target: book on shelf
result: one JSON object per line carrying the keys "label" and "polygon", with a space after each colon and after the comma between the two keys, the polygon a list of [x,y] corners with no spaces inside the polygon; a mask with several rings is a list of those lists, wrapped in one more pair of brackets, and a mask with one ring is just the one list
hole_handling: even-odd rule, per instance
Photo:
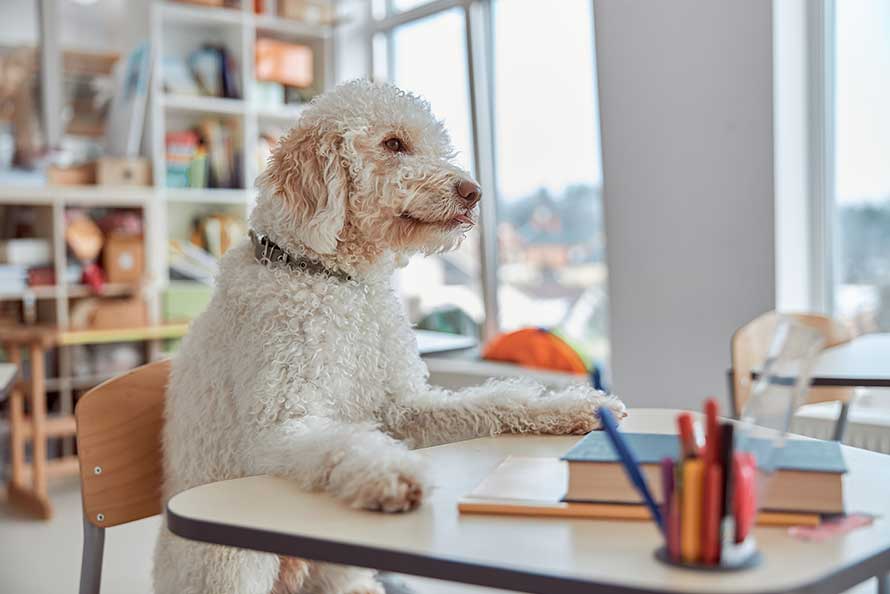
{"label": "book on shelf", "polygon": [[167,187],[176,188],[241,188],[242,171],[240,165],[239,131],[236,122],[232,121],[223,122],[213,118],[208,118],[201,121],[195,129],[170,132],[166,134],[166,159]]}
{"label": "book on shelf", "polygon": [[[207,44],[189,54],[187,58],[188,69],[201,93],[208,96],[237,99],[241,97],[241,92],[237,64],[233,56],[225,46]],[[175,59],[171,59],[169,66],[165,63],[165,87],[174,92],[174,87],[187,88],[187,84],[183,79],[185,73],[182,67],[175,64]],[[171,77],[167,78],[168,70]]]}
{"label": "book on shelf", "polygon": [[16,293],[24,291],[27,286],[27,266],[16,264],[0,264],[0,292],[5,293]]}
{"label": "book on shelf", "polygon": [[[759,479],[763,484],[759,504],[762,510],[832,514],[844,512],[843,475],[847,470],[839,444],[835,442],[805,439],[786,439],[780,451],[776,470],[768,475],[761,471]],[[562,458],[568,465],[568,480],[565,500],[572,502],[607,502],[625,504],[641,504],[639,493],[630,482],[606,435],[600,432],[592,432],[586,436]],[[625,438],[636,456],[652,491],[658,500],[662,492],[661,483],[660,461],[667,456],[677,460],[679,453],[678,436],[669,434],[625,433]],[[746,449],[753,453],[759,464],[763,464],[772,445],[768,440],[752,438],[746,441]]]}
{"label": "book on shelf", "polygon": [[167,93],[184,96],[198,96],[202,94],[202,90],[197,83],[193,74],[185,62],[179,56],[165,56],[162,61],[163,85],[164,91]]}
{"label": "book on shelf", "polygon": [[125,60],[120,60],[114,68],[115,86],[104,131],[106,156],[135,157],[139,155],[144,129],[149,84],[151,73],[151,51],[148,43],[140,43]]}

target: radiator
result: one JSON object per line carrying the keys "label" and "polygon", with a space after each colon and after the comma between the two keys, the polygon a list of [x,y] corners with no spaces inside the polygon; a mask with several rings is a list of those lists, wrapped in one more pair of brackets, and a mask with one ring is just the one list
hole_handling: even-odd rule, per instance
{"label": "radiator", "polygon": [[[882,393],[868,394],[858,399],[851,405],[848,416],[848,422],[843,442],[848,445],[883,453],[890,454],[890,392],[884,391]],[[840,409],[839,403],[821,403],[802,407],[792,420],[791,432],[821,439],[831,439]]]}

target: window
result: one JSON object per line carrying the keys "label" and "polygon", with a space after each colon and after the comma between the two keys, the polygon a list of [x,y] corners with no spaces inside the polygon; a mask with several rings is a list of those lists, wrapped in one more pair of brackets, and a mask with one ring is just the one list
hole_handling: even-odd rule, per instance
{"label": "window", "polygon": [[[469,315],[479,326],[504,331],[531,326],[553,328],[592,361],[601,362],[607,355],[605,242],[602,224],[601,179],[593,49],[592,3],[588,0],[562,0],[556,4],[532,0],[499,0],[436,2],[435,9],[418,0],[390,0],[376,3],[376,36],[373,43],[375,74],[428,99],[436,116],[444,119],[460,154],[459,163],[474,173],[483,186],[483,201],[493,201],[481,221],[481,228],[469,235],[458,252],[430,258],[416,258],[399,274],[399,285],[412,321],[422,320],[437,308],[452,305]],[[496,252],[483,259],[483,245]],[[468,47],[468,24],[474,34]]]}
{"label": "window", "polygon": [[833,261],[834,305],[836,316],[855,319],[866,329],[890,329],[890,109],[890,35],[890,4],[882,0],[846,0],[834,2],[834,179],[833,223],[834,227]]}
{"label": "window", "polygon": [[533,326],[553,328],[589,358],[600,360],[606,357],[604,232],[602,224],[600,160],[594,77],[592,3],[588,0],[563,0],[543,6],[538,0],[497,0],[493,1],[495,132],[499,256],[498,287],[500,326],[504,331]]}
{"label": "window", "polygon": [[[463,8],[455,7],[393,29],[390,38],[390,77],[396,85],[420,95],[429,101],[436,117],[444,120],[458,154],[455,163],[473,172],[466,43]],[[432,328],[442,328],[440,324],[425,318],[446,308],[455,307],[469,316],[477,326],[481,325],[483,315],[479,263],[479,234],[474,229],[456,251],[431,257],[415,256],[399,274],[399,286],[411,320]],[[443,52],[437,48],[449,48]]]}

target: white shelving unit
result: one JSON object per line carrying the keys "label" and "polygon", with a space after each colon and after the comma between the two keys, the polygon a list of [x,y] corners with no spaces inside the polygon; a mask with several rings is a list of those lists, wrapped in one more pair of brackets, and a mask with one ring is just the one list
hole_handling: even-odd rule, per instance
{"label": "white shelving unit", "polygon": [[[254,15],[252,0],[241,0],[237,8],[215,8],[181,3],[170,0],[157,0],[152,3],[149,33],[153,56],[149,106],[149,143],[154,185],[149,187],[65,186],[35,185],[31,176],[0,178],[0,205],[38,208],[38,235],[51,241],[56,284],[0,294],[0,302],[17,301],[37,310],[42,321],[53,321],[62,329],[68,328],[72,299],[93,296],[93,292],[81,284],[65,284],[65,272],[68,261],[65,235],[65,211],[72,207],[112,207],[141,209],[144,216],[146,272],[142,286],[106,284],[101,296],[144,295],[152,324],[161,323],[161,295],[169,283],[167,249],[169,238],[186,239],[184,217],[215,209],[245,216],[254,201],[253,182],[259,170],[256,157],[258,132],[266,126],[288,127],[297,120],[302,107],[293,105],[272,107],[260,105],[253,93],[255,41],[262,35],[312,46],[315,56],[316,92],[321,92],[333,84],[333,26],[317,27],[271,15]],[[207,116],[239,120],[243,187],[234,189],[179,189],[166,187],[165,136],[167,131]],[[165,95],[162,86],[161,56],[192,50],[207,42],[225,44],[236,58],[242,93],[241,99],[174,95]],[[73,409],[73,393],[102,381],[106,376],[73,377],[71,354],[66,346],[58,349],[59,373],[47,380],[48,389],[61,393],[61,413],[69,414]],[[150,342],[149,355],[158,354],[160,343]]]}
{"label": "white shelving unit", "polygon": [[[298,118],[302,107],[298,105],[266,106],[259,103],[254,92],[254,59],[256,38],[267,37],[309,45],[314,51],[315,91],[320,93],[334,82],[333,27],[313,25],[268,14],[253,14],[253,0],[240,0],[236,8],[217,8],[185,4],[168,0],[158,0],[153,6],[151,21],[153,64],[151,96],[152,138],[152,159],[159,206],[152,243],[161,249],[151,250],[154,270],[166,271],[166,241],[174,237],[168,207],[175,204],[180,217],[189,204],[196,213],[217,206],[229,213],[240,207],[245,216],[254,203],[253,183],[259,172],[257,157],[258,133],[268,127],[288,128]],[[240,130],[242,189],[209,189],[167,188],[165,173],[165,134],[186,122],[195,123],[208,116],[236,120]],[[162,63],[165,56],[185,58],[184,54],[206,42],[223,44],[238,61],[239,85],[242,95],[241,99],[164,94]],[[166,273],[160,280],[160,288],[167,282]]]}

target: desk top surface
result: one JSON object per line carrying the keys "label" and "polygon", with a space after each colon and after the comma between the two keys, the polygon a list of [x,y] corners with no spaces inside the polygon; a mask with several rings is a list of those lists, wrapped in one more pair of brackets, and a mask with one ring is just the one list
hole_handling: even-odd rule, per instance
{"label": "desk top surface", "polygon": [[[844,478],[847,510],[878,515],[873,525],[821,543],[801,542],[789,536],[786,528],[758,527],[755,533],[765,558],[760,566],[740,573],[697,572],[665,566],[652,557],[661,540],[653,523],[641,522],[470,515],[459,515],[456,501],[472,489],[508,455],[559,456],[566,452],[579,438],[548,436],[496,436],[420,450],[429,463],[434,488],[418,511],[391,516],[351,509],[324,494],[302,492],[287,479],[262,476],[214,483],[179,493],[168,503],[168,524],[174,532],[188,538],[337,562],[528,592],[574,594],[597,592],[631,593],[652,592],[840,592],[890,566],[890,457],[844,446],[849,472]],[[675,410],[636,409],[623,424],[625,431],[673,433]]]}
{"label": "desk top surface", "polygon": [[827,349],[821,353],[813,369],[813,382],[829,385],[870,386],[881,386],[890,387],[890,333],[863,335],[843,344]]}

